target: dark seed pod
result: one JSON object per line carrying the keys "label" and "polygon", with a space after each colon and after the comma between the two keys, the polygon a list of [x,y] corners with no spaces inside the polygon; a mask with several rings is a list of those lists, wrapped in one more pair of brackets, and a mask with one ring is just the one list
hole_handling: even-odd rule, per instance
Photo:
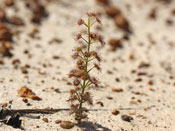
{"label": "dark seed pod", "polygon": [[76,79],[75,79],[73,83],[76,87],[77,86],[80,84],[80,80]]}

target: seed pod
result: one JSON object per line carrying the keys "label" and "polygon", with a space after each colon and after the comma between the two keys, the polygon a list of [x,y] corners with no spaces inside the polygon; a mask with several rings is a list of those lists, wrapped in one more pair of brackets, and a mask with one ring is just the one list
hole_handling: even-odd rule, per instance
{"label": "seed pod", "polygon": [[69,99],[68,101],[74,102],[73,101],[77,100],[77,96],[74,94],[72,94]]}
{"label": "seed pod", "polygon": [[84,24],[84,20],[83,19],[79,19],[77,23],[79,24],[77,25],[81,25]]}
{"label": "seed pod", "polygon": [[69,74],[70,79],[72,77],[80,77],[84,75],[84,70],[74,69],[72,70],[71,71]]}
{"label": "seed pod", "polygon": [[88,13],[86,14],[90,17],[96,17],[96,14],[94,13]]}
{"label": "seed pod", "polygon": [[90,37],[94,40],[97,40],[98,39],[98,35],[95,33],[90,33]]}
{"label": "seed pod", "polygon": [[103,40],[102,36],[100,36],[99,35],[98,40],[103,47],[105,43]]}
{"label": "seed pod", "polygon": [[81,47],[79,47],[76,49],[78,53],[80,51],[82,50]]}
{"label": "seed pod", "polygon": [[80,70],[84,70],[84,62],[82,60],[78,60],[76,64],[77,64],[77,65]]}
{"label": "seed pod", "polygon": [[98,87],[98,82],[96,78],[95,77],[91,77],[90,76],[89,81],[97,87]]}
{"label": "seed pod", "polygon": [[101,59],[99,55],[97,53],[95,57],[100,63]]}
{"label": "seed pod", "polygon": [[92,56],[96,56],[97,54],[97,52],[93,51],[91,51],[90,54]]}
{"label": "seed pod", "polygon": [[72,56],[73,59],[77,59],[79,55],[78,51],[77,53],[76,51]]}
{"label": "seed pod", "polygon": [[85,53],[85,57],[90,57],[90,53],[86,52]]}
{"label": "seed pod", "polygon": [[72,94],[74,94],[76,91],[73,89],[71,89],[70,92]]}
{"label": "seed pod", "polygon": [[94,67],[98,70],[100,71],[101,69],[98,64],[94,63]]}
{"label": "seed pod", "polygon": [[80,80],[76,79],[75,79],[73,83],[74,83],[75,86],[78,86],[80,84]]}
{"label": "seed pod", "polygon": [[81,34],[77,34],[76,36],[76,40],[79,40],[80,39],[82,35]]}

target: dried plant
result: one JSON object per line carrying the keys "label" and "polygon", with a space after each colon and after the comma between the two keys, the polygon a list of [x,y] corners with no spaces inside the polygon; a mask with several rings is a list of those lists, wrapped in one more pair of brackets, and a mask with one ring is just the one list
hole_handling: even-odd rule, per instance
{"label": "dried plant", "polygon": [[77,35],[76,39],[82,42],[82,45],[76,48],[75,54],[72,57],[77,61],[76,64],[76,68],[70,71],[69,76],[71,78],[73,78],[73,83],[74,87],[75,88],[70,90],[70,97],[68,101],[72,102],[71,103],[71,114],[75,113],[75,120],[79,121],[80,123],[82,119],[87,117],[88,116],[84,113],[87,112],[87,109],[83,107],[83,104],[86,103],[91,105],[93,104],[90,92],[86,90],[91,86],[99,87],[98,86],[99,82],[98,81],[95,77],[91,77],[90,74],[91,71],[96,68],[97,70],[101,70],[99,63],[101,59],[98,54],[97,51],[91,51],[91,46],[95,43],[99,43],[103,46],[104,45],[104,41],[103,41],[101,36],[96,33],[91,33],[91,28],[97,23],[101,24],[101,22],[95,13],[88,13],[88,21],[86,22],[82,19],[78,20],[78,25],[80,25],[84,26],[87,30],[85,34],[81,34],[81,33]]}

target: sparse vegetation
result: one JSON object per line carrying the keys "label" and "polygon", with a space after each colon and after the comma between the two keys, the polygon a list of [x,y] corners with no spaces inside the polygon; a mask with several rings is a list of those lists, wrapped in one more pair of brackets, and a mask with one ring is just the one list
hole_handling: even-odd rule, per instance
{"label": "sparse vegetation", "polygon": [[[104,41],[103,41],[101,36],[96,33],[91,32],[91,28],[97,23],[101,24],[101,22],[95,13],[91,13],[89,14],[88,15],[88,19],[87,23],[82,19],[78,20],[78,25],[80,25],[84,26],[87,30],[86,36],[83,36],[83,34],[78,34],[77,36],[77,40],[81,40],[83,43],[83,44],[76,48],[75,54],[73,56],[74,59],[76,59],[76,68],[70,71],[69,77],[72,78],[73,78],[73,83],[74,87],[75,88],[70,90],[70,95],[71,93],[69,100],[71,103],[71,114],[74,113],[75,113],[75,119],[79,122],[81,122],[82,119],[87,117],[88,116],[84,113],[88,110],[82,105],[85,103],[87,103],[91,105],[93,104],[91,95],[89,91],[88,90],[89,87],[92,86],[98,87],[98,80],[94,77],[90,76],[90,72],[94,69],[101,70],[99,63],[101,60],[101,59],[98,54],[95,50],[92,51],[91,49],[92,45],[96,43],[100,43],[103,47],[104,43]],[[91,63],[94,62],[93,64]]]}

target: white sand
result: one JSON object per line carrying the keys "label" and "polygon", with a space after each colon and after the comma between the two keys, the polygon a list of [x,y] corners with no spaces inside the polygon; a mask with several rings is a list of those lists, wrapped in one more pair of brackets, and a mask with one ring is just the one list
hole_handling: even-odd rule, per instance
{"label": "white sand", "polygon": [[[152,0],[148,0],[144,3],[137,0],[127,0],[123,1],[119,0],[113,0],[114,5],[120,8],[128,19],[133,29],[134,33],[128,42],[124,42],[124,48],[113,52],[109,51],[109,46],[107,42],[110,38],[120,38],[123,32],[114,26],[113,20],[107,17],[102,6],[97,5],[94,0],[60,0],[54,3],[50,3],[47,7],[49,14],[48,19],[43,20],[41,26],[37,26],[41,32],[37,35],[42,38],[39,40],[33,40],[27,36],[34,26],[27,21],[31,15],[29,11],[24,10],[24,3],[19,0],[17,5],[20,9],[17,14],[25,19],[26,26],[17,28],[23,32],[18,37],[13,38],[15,42],[13,52],[15,57],[11,59],[4,58],[5,65],[0,65],[0,80],[3,81],[0,85],[0,103],[4,103],[13,100],[12,108],[16,109],[31,108],[31,109],[48,107],[57,108],[69,108],[69,103],[65,101],[70,97],[68,92],[72,87],[66,84],[62,79],[67,77],[67,75],[74,66],[75,62],[71,59],[72,49],[78,44],[74,40],[74,34],[80,30],[76,23],[77,19],[85,16],[86,12],[100,12],[103,14],[100,18],[103,24],[101,33],[107,43],[104,48],[99,51],[103,60],[101,64],[102,69],[101,73],[94,73],[99,79],[104,88],[90,90],[93,96],[94,106],[89,108],[100,109],[106,109],[109,111],[96,111],[88,113],[89,121],[100,125],[104,128],[98,129],[98,125],[92,124],[86,131],[102,130],[107,131],[107,129],[114,131],[119,131],[123,129],[129,131],[173,131],[175,128],[175,81],[169,77],[175,75],[175,26],[169,27],[165,25],[165,20],[170,17],[170,11],[175,5],[175,1],[170,5],[165,5],[156,3]],[[23,127],[28,131],[62,131],[59,124],[55,124],[55,120],[69,120],[74,121],[73,116],[70,116],[68,112],[64,111],[49,115],[40,115],[42,119],[32,119],[23,117]],[[34,91],[43,100],[39,101],[28,100],[32,106],[27,106],[17,94],[17,90],[24,85],[25,85]],[[32,67],[28,70],[27,79],[20,69],[15,70],[11,63],[14,58],[19,58],[23,67],[27,63]],[[147,19],[147,15],[152,7],[158,7],[158,16],[156,21]],[[145,72],[154,77],[141,76],[143,82],[134,82],[138,75],[130,73],[134,68],[138,72]],[[136,113],[132,117],[135,119],[130,123],[121,120],[121,115],[125,114],[129,115],[131,113]],[[129,110],[120,110],[120,114],[116,116],[110,114],[112,110],[120,107],[133,109]],[[143,61],[148,62],[151,66],[146,69],[138,69],[138,64]],[[4,124],[0,126],[0,131],[13,131],[18,130]],[[54,37],[60,38],[63,42],[59,44],[55,43],[51,44],[47,43]],[[125,91],[119,93],[112,92],[112,88],[121,88]],[[156,42],[153,46],[148,39],[149,33]],[[27,48],[32,56],[31,60],[23,52]],[[132,101],[142,100],[135,105],[130,104],[132,96],[136,98]],[[136,91],[147,94],[147,96],[133,94],[132,91]],[[168,72],[161,66],[162,61],[165,67],[170,67],[172,71]],[[40,68],[47,75],[40,75],[36,68]],[[76,126],[71,131],[80,131],[84,129]],[[129,60],[129,56],[132,52],[135,57],[134,61]],[[59,88],[61,93],[54,92],[51,87]],[[95,102],[100,101],[104,102],[104,107],[101,107]],[[52,64],[52,67],[43,68],[42,64]],[[43,117],[49,118],[49,124],[42,121]],[[154,84],[153,86],[147,84],[148,80],[153,80]],[[53,55],[57,55],[61,58],[57,60],[52,59]],[[125,7],[128,3],[131,7],[130,11]],[[121,82],[114,81],[117,76]],[[114,97],[108,101],[107,96]],[[112,71],[114,74],[108,74],[107,71]],[[154,106],[145,111],[144,108]],[[31,43],[25,43],[27,39]],[[172,41],[172,47],[168,42]],[[143,43],[143,46],[139,46],[139,43]],[[156,91],[150,91],[150,88],[154,89]],[[12,11],[9,8],[9,15]],[[8,81],[13,78],[13,82]],[[55,80],[51,79],[55,76]],[[44,79],[44,83],[40,82]],[[132,85],[132,89],[128,88]],[[14,32],[17,29],[13,28]],[[40,48],[35,47],[40,45]],[[125,61],[119,60],[119,58]]]}

